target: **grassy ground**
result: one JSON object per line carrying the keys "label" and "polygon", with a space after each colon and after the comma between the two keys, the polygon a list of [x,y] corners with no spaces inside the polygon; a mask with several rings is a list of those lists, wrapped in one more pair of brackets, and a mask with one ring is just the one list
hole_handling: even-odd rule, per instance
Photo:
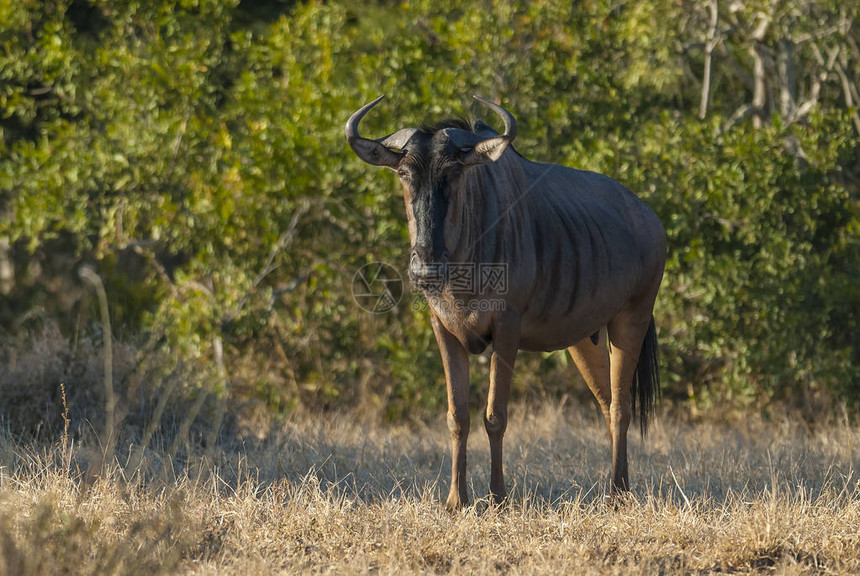
{"label": "grassy ground", "polygon": [[860,574],[860,485],[855,468],[860,458],[860,429],[842,423],[810,428],[792,420],[751,418],[728,424],[694,424],[657,419],[646,442],[631,442],[632,497],[617,507],[604,501],[609,450],[603,426],[590,410],[519,406],[514,408],[507,438],[506,470],[513,501],[504,510],[488,509],[481,500],[488,490],[489,458],[485,433],[476,428],[471,436],[469,470],[476,505],[455,516],[444,511],[440,502],[447,487],[449,466],[447,432],[442,418],[432,423],[383,427],[362,423],[348,415],[302,416],[258,437],[249,436],[213,453],[170,459],[155,449],[135,469],[122,458],[105,477],[88,482],[80,469],[88,451],[73,446],[25,447],[6,437],[0,443],[0,574],[266,574],[270,573],[615,574]]}

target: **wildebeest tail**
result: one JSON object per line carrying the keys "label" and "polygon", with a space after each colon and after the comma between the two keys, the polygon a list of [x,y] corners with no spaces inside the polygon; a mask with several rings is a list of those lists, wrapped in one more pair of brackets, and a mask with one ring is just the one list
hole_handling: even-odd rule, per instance
{"label": "wildebeest tail", "polygon": [[631,393],[633,404],[633,412],[636,413],[638,402],[639,410],[640,431],[643,438],[647,433],[649,418],[655,411],[661,392],[659,379],[658,352],[658,342],[653,316],[643,343],[635,374]]}

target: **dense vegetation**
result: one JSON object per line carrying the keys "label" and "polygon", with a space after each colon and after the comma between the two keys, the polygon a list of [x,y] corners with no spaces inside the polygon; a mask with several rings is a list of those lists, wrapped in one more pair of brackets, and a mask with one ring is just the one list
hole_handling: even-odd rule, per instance
{"label": "dense vegetation", "polygon": [[[441,368],[426,313],[411,292],[391,313],[372,315],[355,305],[350,289],[354,273],[365,263],[382,260],[403,268],[408,245],[403,207],[393,175],[361,164],[344,144],[343,123],[353,110],[382,92],[390,96],[363,124],[364,133],[378,137],[403,127],[453,115],[483,114],[470,103],[473,92],[497,99],[518,117],[517,149],[527,157],[605,172],[643,196],[662,218],[670,239],[670,259],[656,310],[667,395],[701,404],[724,398],[743,405],[783,398],[800,403],[827,396],[860,403],[860,236],[857,219],[860,188],[860,5],[851,2],[799,0],[695,3],[542,0],[538,2],[256,2],[232,0],[0,0],[0,393],[7,411],[23,383],[57,402],[61,380],[75,403],[102,397],[100,377],[86,379],[100,362],[107,324],[93,286],[103,282],[116,351],[110,364],[121,404],[138,394],[159,415],[169,397],[192,415],[210,409],[219,425],[229,406],[254,404],[278,412],[300,405],[370,407],[393,417],[442,404]],[[517,394],[571,394],[574,371],[562,354],[522,356]],[[486,363],[475,362],[475,401],[479,403]],[[82,393],[74,384],[98,382]]]}

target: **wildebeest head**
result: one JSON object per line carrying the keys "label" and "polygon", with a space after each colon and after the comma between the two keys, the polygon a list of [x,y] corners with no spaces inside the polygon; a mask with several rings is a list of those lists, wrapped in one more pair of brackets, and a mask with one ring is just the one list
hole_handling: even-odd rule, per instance
{"label": "wildebeest head", "polygon": [[472,167],[498,160],[516,135],[516,119],[501,107],[485,99],[475,96],[477,100],[488,106],[503,119],[505,127],[503,135],[499,135],[485,126],[473,128],[463,121],[447,121],[428,128],[406,128],[377,140],[362,138],[358,132],[358,125],[364,115],[385,96],[381,96],[353,113],[346,124],[345,133],[349,144],[358,157],[369,164],[387,167],[397,172],[403,186],[412,247],[409,268],[410,279],[420,288],[429,289],[439,286],[447,271],[448,255],[445,243],[444,226],[452,193],[456,193],[456,183],[464,171]]}

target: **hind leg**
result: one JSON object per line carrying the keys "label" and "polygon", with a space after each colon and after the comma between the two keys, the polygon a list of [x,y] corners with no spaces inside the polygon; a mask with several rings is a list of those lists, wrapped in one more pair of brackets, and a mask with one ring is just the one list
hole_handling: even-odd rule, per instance
{"label": "hind leg", "polygon": [[600,330],[598,343],[595,345],[590,338],[586,338],[567,349],[587,385],[594,395],[602,412],[611,437],[611,419],[610,412],[611,398],[610,375],[610,364],[607,346],[607,333],[605,328]]}
{"label": "hind leg", "polygon": [[628,307],[615,316],[608,324],[608,335],[610,343],[610,377],[611,401],[609,410],[610,416],[610,435],[612,447],[611,476],[610,490],[614,495],[629,490],[629,480],[627,450],[627,434],[632,417],[632,400],[631,390],[644,339],[650,325],[652,305],[639,307]]}
{"label": "hind leg", "polygon": [[502,504],[507,498],[503,472],[503,439],[507,424],[507,407],[514,366],[518,352],[520,332],[520,318],[513,314],[499,314],[494,318],[493,331],[493,349],[490,368],[490,383],[487,407],[484,419],[485,428],[489,438],[491,461],[491,473],[490,480],[491,500],[496,504]]}

